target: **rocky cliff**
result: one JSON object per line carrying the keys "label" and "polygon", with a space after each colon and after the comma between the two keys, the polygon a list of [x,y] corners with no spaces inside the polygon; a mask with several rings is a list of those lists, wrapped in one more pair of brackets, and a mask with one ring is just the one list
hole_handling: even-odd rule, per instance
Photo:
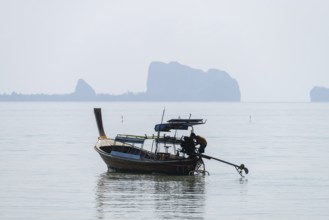
{"label": "rocky cliff", "polygon": [[310,92],[310,96],[311,102],[329,102],[329,88],[321,87],[314,87]]}
{"label": "rocky cliff", "polygon": [[160,62],[152,62],[149,67],[146,96],[148,100],[161,101],[236,101],[240,101],[240,91],[239,86],[236,80],[230,77],[228,73],[215,69],[211,69],[206,72],[198,69],[194,69],[176,62],[172,62],[168,64]]}

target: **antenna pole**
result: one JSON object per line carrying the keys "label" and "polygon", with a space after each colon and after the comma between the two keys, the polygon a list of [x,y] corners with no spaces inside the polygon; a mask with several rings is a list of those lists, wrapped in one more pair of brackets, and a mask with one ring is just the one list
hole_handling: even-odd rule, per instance
{"label": "antenna pole", "polygon": [[[164,116],[165,112],[165,108],[164,107],[162,115],[161,124],[163,123]],[[158,142],[156,142],[156,146],[155,155],[157,153],[158,149]],[[158,140],[160,137],[160,129],[158,132]]]}

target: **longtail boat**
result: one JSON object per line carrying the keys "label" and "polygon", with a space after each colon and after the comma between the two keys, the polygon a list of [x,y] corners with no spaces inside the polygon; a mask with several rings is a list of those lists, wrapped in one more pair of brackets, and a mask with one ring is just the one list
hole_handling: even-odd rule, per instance
{"label": "longtail boat", "polygon": [[[99,133],[99,136],[94,148],[99,154],[110,170],[121,172],[158,174],[179,175],[186,175],[207,174],[204,162],[202,158],[213,159],[235,166],[240,175],[243,169],[247,173],[249,172],[242,163],[240,166],[209,156],[199,153],[191,136],[192,132],[194,135],[194,126],[207,123],[202,119],[170,119],[166,123],[156,124],[154,128],[158,135],[146,136],[119,134],[114,138],[110,138],[106,136],[103,125],[101,108],[94,108],[94,112]],[[191,134],[180,137],[176,136],[178,130],[184,130]],[[170,131],[175,131],[174,135],[170,135]]]}

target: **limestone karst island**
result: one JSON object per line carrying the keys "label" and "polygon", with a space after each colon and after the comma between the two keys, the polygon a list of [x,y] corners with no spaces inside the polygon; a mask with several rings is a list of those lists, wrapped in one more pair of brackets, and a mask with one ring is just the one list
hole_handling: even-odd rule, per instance
{"label": "limestone karst island", "polygon": [[311,102],[329,102],[329,88],[321,87],[314,87],[310,92],[310,96]]}
{"label": "limestone karst island", "polygon": [[97,94],[93,88],[86,82],[82,79],[78,80],[76,87],[73,93],[67,94],[50,95],[44,94],[37,94],[27,95],[14,93],[0,95],[0,101],[203,101],[226,102],[240,102],[241,96],[238,82],[234,79],[226,72],[214,69],[211,69],[206,72],[183,65],[176,62],[167,63],[159,62],[152,62],[149,67],[147,82],[147,88],[145,92],[133,93],[131,92],[119,95],[101,94]]}

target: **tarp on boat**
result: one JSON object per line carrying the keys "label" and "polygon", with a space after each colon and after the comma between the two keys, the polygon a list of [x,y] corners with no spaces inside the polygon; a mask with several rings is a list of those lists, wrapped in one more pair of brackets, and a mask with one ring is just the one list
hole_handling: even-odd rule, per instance
{"label": "tarp on boat", "polygon": [[172,120],[168,120],[167,122],[172,123],[178,123],[193,124],[204,124],[203,119],[170,119]]}
{"label": "tarp on boat", "polygon": [[155,131],[160,132],[168,132],[171,130],[188,130],[188,127],[206,123],[202,120],[204,119],[172,119],[166,122],[169,122],[167,123],[159,124],[155,125]]}
{"label": "tarp on boat", "polygon": [[167,123],[163,124],[159,124],[155,125],[155,131],[165,132],[169,132],[169,131],[174,129],[175,130],[186,130],[188,129],[188,125],[183,124],[179,123]]}

